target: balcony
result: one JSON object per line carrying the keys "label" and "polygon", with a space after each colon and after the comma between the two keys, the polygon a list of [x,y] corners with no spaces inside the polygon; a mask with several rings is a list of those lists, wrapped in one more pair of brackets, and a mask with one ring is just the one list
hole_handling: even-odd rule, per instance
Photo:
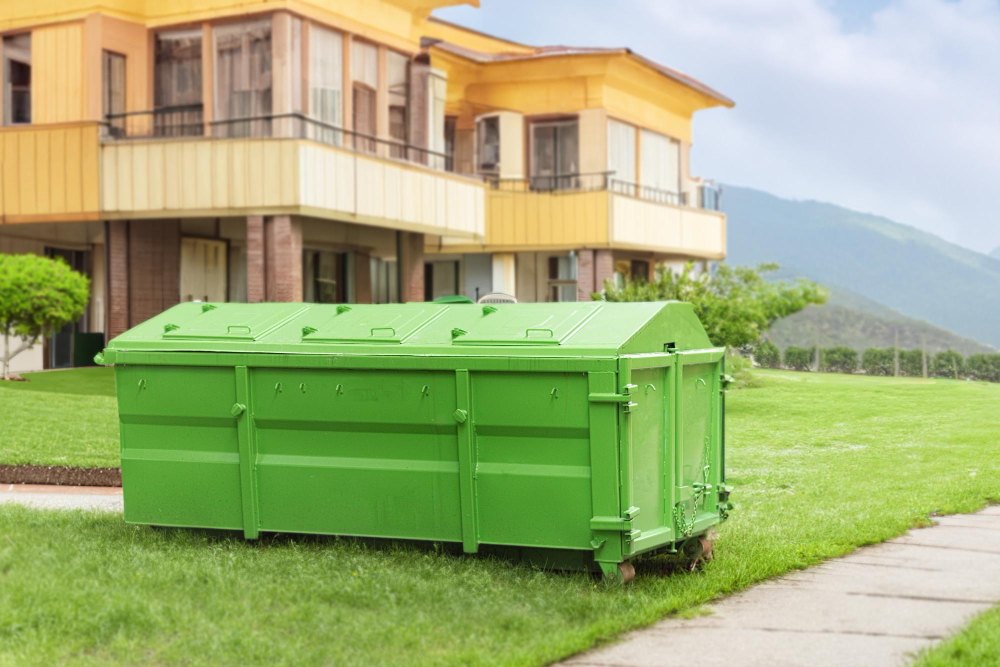
{"label": "balcony", "polygon": [[699,259],[722,259],[725,255],[725,215],[718,211],[689,206],[687,193],[670,192],[615,180],[609,172],[536,177],[529,179],[487,179],[486,214],[486,242],[482,245],[472,245],[461,239],[445,237],[430,250],[441,252],[568,250],[587,247],[639,250]]}
{"label": "balcony", "polygon": [[450,156],[427,149],[352,132],[295,113],[203,122],[199,105],[108,115],[100,151],[102,208],[106,217],[119,218],[296,214],[481,241],[485,235],[485,190],[482,181],[446,172]]}

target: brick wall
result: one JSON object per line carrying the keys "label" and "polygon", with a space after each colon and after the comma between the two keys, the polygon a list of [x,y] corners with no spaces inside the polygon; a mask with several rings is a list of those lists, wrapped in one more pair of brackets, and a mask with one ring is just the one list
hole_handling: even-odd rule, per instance
{"label": "brick wall", "polygon": [[266,296],[265,281],[264,232],[264,216],[248,216],[246,223],[247,227],[246,231],[247,243],[246,249],[247,295],[247,302],[252,303],[264,302]]}
{"label": "brick wall", "polygon": [[129,222],[128,245],[128,266],[129,318],[130,326],[134,326],[162,312],[180,301],[179,286],[180,258],[180,223],[174,220]]}
{"label": "brick wall", "polygon": [[577,274],[578,272],[577,285],[577,295],[578,301],[590,301],[592,292],[596,291],[594,280],[594,251],[591,249],[582,249],[577,252],[578,259]]}
{"label": "brick wall", "polygon": [[423,233],[402,232],[403,259],[401,271],[402,283],[402,292],[401,297],[404,302],[423,302],[425,298],[424,240]]}
{"label": "brick wall", "polygon": [[370,255],[359,252],[355,254],[355,266],[356,303],[372,303],[372,291]]}
{"label": "brick wall", "polygon": [[126,331],[129,327],[128,278],[128,222],[118,220],[105,222],[106,246],[106,269],[107,273],[106,286],[107,291],[105,309],[106,315],[105,332],[108,340]]}
{"label": "brick wall", "polygon": [[596,250],[594,253],[594,277],[595,291],[601,291],[604,287],[604,281],[613,278],[614,270],[614,258],[611,250]]}
{"label": "brick wall", "polygon": [[302,232],[300,222],[286,215],[269,217],[264,220],[264,232],[265,286],[266,300],[270,302],[299,302],[303,300],[302,287],[303,278],[302,255]]}

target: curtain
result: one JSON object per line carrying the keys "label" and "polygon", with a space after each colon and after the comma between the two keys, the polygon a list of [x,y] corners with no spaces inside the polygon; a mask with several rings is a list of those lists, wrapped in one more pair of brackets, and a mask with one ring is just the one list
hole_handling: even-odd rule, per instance
{"label": "curtain", "polygon": [[109,124],[109,130],[112,136],[124,136],[126,128],[126,118],[122,117],[107,118],[108,115],[117,115],[122,114],[126,111],[125,88],[126,59],[124,55],[106,51],[102,51],[103,67],[103,113]]}
{"label": "curtain", "polygon": [[157,34],[155,40],[154,67],[154,133],[158,136],[172,136],[199,135],[203,134],[202,89],[202,32],[198,29],[174,31]]}
{"label": "curtain", "polygon": [[392,157],[405,158],[406,154],[405,146],[408,142],[408,125],[409,119],[408,106],[410,63],[408,58],[396,52],[390,51],[387,55],[387,68],[389,131],[389,137],[404,146],[393,146],[391,152]]}
{"label": "curtain", "polygon": [[351,63],[354,130],[361,137],[356,137],[355,145],[358,149],[370,152],[376,152],[376,142],[365,137],[375,137],[377,133],[376,117],[377,91],[379,83],[378,70],[378,50],[375,45],[355,39],[352,43]]}
{"label": "curtain", "polygon": [[258,118],[257,120],[232,123],[220,123],[215,126],[218,136],[266,136],[270,134],[271,120],[259,118],[272,115],[271,20],[267,19],[225,26],[215,29],[216,69],[216,115],[219,120]]}
{"label": "curtain", "polygon": [[[310,29],[309,39],[310,61],[309,81],[310,89],[310,116],[325,124],[339,128],[343,125],[343,36],[338,32],[313,24]],[[312,126],[310,137],[334,145],[341,145],[341,132],[332,129]]]}
{"label": "curtain", "polygon": [[678,142],[662,134],[643,129],[640,134],[640,185],[651,190],[642,191],[641,196],[668,203],[680,204],[680,151]]}
{"label": "curtain", "polygon": [[630,194],[635,194],[636,172],[636,128],[632,125],[614,120],[608,120],[608,171],[612,172],[609,177],[614,183],[612,189]]}
{"label": "curtain", "polygon": [[568,122],[533,124],[532,129],[532,187],[543,190],[575,188],[580,186],[581,182],[579,171],[579,133],[577,120]]}

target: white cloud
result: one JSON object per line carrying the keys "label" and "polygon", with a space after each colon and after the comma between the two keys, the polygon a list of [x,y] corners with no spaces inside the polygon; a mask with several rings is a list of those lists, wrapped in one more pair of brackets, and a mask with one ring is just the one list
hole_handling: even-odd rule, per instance
{"label": "white cloud", "polygon": [[703,0],[699,2],[645,0],[639,4],[655,20],[660,46],[651,56],[681,67],[736,99],[735,110],[702,112],[696,116],[694,161],[703,174],[789,196],[820,199],[877,213],[939,233],[949,239],[985,252],[1000,243],[995,201],[1000,165],[1000,4],[989,0],[897,0],[871,16],[870,22],[852,31],[845,30],[832,5],[818,0]]}

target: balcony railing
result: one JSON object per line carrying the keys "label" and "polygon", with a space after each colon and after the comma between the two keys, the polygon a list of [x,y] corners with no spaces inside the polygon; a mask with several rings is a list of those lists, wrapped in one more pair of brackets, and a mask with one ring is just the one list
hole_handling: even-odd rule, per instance
{"label": "balcony railing", "polygon": [[608,191],[658,203],[682,206],[688,206],[688,193],[670,191],[634,183],[614,178],[614,171],[606,172],[581,173],[535,176],[525,179],[507,179],[486,176],[485,180],[491,189],[500,191],[511,192],[568,193],[594,191]]}
{"label": "balcony railing", "polygon": [[272,137],[312,140],[360,154],[403,161],[442,171],[453,171],[453,155],[391,139],[386,139],[348,130],[298,113],[274,114],[208,121],[202,118],[202,104],[105,115],[105,138],[112,140],[203,137],[215,139]]}

